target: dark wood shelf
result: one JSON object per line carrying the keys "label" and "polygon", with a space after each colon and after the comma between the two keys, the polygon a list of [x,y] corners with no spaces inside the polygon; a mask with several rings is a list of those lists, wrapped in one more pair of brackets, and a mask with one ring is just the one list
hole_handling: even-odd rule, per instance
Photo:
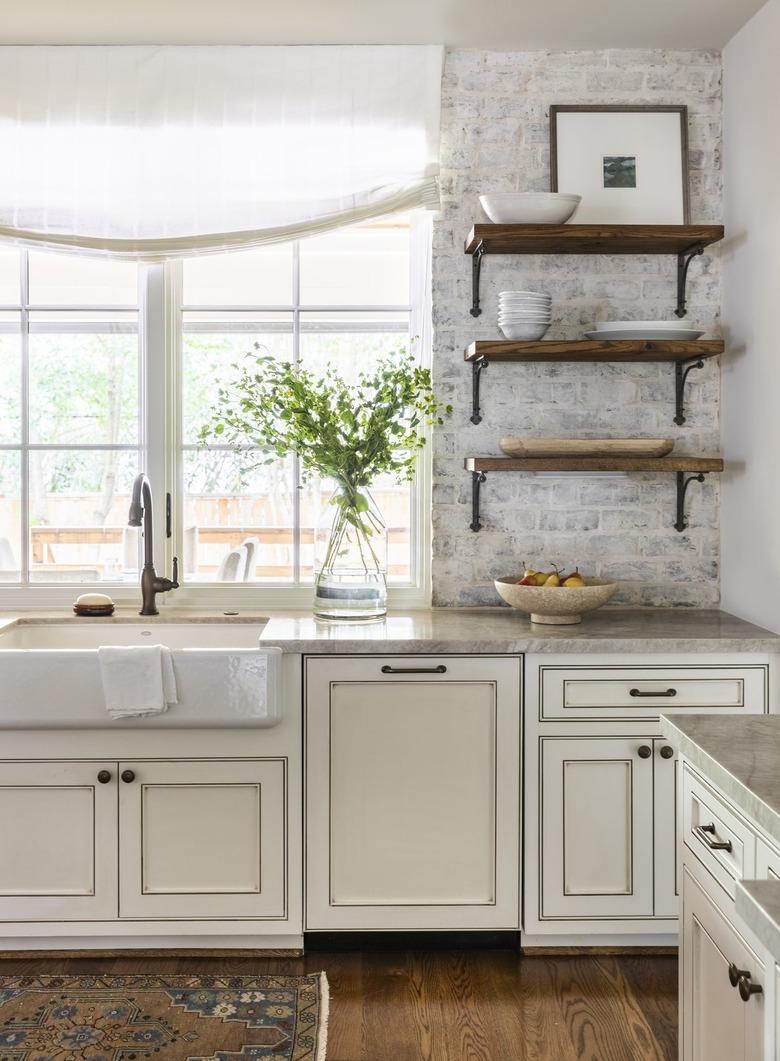
{"label": "dark wood shelf", "polygon": [[724,343],[720,340],[673,341],[661,340],[584,340],[546,341],[480,340],[471,344],[465,351],[464,358],[467,362],[473,362],[481,358],[498,362],[557,362],[578,361],[601,362],[682,362],[713,357],[724,352]]}
{"label": "dark wood shelf", "polygon": [[723,239],[724,229],[721,225],[602,225],[494,224],[474,224],[465,243],[465,253],[472,254],[480,247],[485,254],[685,254],[697,247],[704,247]]}
{"label": "dark wood shelf", "polygon": [[473,473],[483,473],[497,471],[564,471],[569,472],[614,471],[670,473],[686,472],[699,473],[722,472],[724,467],[723,459],[719,457],[702,457],[672,456],[660,458],[609,457],[595,458],[516,458],[495,456],[491,457],[466,457],[464,463],[466,470]]}

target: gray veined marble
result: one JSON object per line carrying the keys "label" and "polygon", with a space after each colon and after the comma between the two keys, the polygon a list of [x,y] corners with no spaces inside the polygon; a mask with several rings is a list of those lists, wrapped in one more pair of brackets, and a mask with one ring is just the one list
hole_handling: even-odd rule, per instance
{"label": "gray veined marble", "polygon": [[763,880],[761,881],[738,881],[735,896],[736,911],[751,930],[772,955],[776,961],[780,962],[780,880]]}
{"label": "gray veined marble", "polygon": [[661,728],[664,735],[692,765],[717,786],[736,808],[757,824],[780,846],[780,715],[728,715],[720,716],[692,714],[661,717]]}
{"label": "gray veined marble", "polygon": [[780,651],[780,636],[718,610],[626,609],[606,609],[586,615],[579,626],[534,626],[525,614],[505,608],[452,609],[442,608],[387,615],[386,621],[364,625],[316,622],[308,613],[273,613],[262,634],[262,642],[278,645],[290,652],[313,653],[402,653],[406,652],[497,653],[556,653],[750,652],[767,653]]}

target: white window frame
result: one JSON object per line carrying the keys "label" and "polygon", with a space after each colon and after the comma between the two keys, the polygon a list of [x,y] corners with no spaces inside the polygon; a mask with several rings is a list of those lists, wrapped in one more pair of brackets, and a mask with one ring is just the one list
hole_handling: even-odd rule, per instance
{"label": "white window frame", "polygon": [[[179,443],[181,432],[180,380],[182,363],[181,292],[181,262],[173,261],[139,268],[139,357],[141,368],[141,454],[154,492],[154,555],[158,573],[170,575],[174,554],[182,558],[183,532],[183,487]],[[258,583],[211,583],[183,582],[178,590],[158,597],[159,610],[176,608],[242,611],[285,610],[310,611],[314,588],[309,585],[278,585]],[[415,480],[411,488],[411,557],[414,582],[388,587],[388,607],[399,609],[429,608],[431,597],[431,497],[432,441],[428,430],[426,444],[418,456]],[[431,366],[431,214],[419,211],[412,215],[410,239],[410,329],[420,361],[426,368]],[[91,591],[108,593],[120,607],[140,604],[140,587],[132,582],[4,585],[0,590],[0,609],[58,608],[71,603],[80,593]],[[173,498],[171,538],[166,537],[166,493]]]}

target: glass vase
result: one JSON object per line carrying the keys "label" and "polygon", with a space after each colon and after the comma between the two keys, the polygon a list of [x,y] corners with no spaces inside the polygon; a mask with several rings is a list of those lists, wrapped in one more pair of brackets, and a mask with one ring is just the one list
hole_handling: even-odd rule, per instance
{"label": "glass vase", "polygon": [[314,613],[317,618],[341,622],[381,620],[386,614],[387,529],[370,492],[362,490],[337,490],[331,499],[332,519],[316,531],[317,574],[315,580]]}

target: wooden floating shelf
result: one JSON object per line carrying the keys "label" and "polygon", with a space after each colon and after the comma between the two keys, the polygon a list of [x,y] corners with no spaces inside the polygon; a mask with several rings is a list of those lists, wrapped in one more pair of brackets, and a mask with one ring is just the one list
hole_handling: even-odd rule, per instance
{"label": "wooden floating shelf", "polygon": [[522,458],[500,457],[466,457],[464,464],[466,470],[473,473],[485,473],[491,471],[564,471],[568,472],[611,471],[669,473],[685,472],[700,473],[722,472],[724,467],[723,458],[672,456],[660,458],[608,457],[596,458]]}
{"label": "wooden floating shelf", "polygon": [[646,362],[682,362],[713,357],[723,353],[725,344],[720,340],[673,341],[661,340],[578,340],[556,341],[545,340],[527,341],[499,340],[480,340],[471,344],[465,351],[464,358],[467,362],[474,362],[481,358],[498,362],[563,362],[572,361],[641,363]]}
{"label": "wooden floating shelf", "polygon": [[476,532],[481,529],[480,514],[480,491],[488,472],[509,472],[513,471],[534,472],[624,472],[669,473],[676,475],[676,519],[673,525],[678,532],[683,532],[687,527],[687,518],[684,510],[685,498],[690,482],[703,482],[705,474],[723,471],[724,463],[721,457],[694,457],[679,456],[658,458],[607,457],[597,458],[522,458],[500,457],[466,457],[463,466],[472,476],[472,520],[469,528]]}
{"label": "wooden floating shelf", "polygon": [[465,243],[464,252],[473,255],[478,249],[487,254],[685,254],[696,247],[704,247],[723,239],[724,227],[719,225],[662,225],[494,224],[486,223],[473,226]]}

